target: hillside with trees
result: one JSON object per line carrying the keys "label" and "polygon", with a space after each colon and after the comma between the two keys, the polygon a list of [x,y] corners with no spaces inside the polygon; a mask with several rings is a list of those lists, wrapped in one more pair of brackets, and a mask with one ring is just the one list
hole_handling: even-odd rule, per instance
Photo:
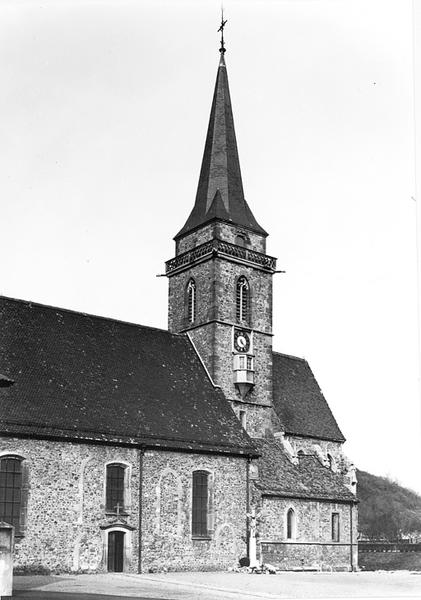
{"label": "hillside with trees", "polygon": [[391,540],[406,539],[421,541],[421,496],[409,489],[405,488],[388,478],[376,476],[364,471],[357,471],[358,482],[359,516],[359,531],[363,539],[369,538],[378,540],[383,539]]}

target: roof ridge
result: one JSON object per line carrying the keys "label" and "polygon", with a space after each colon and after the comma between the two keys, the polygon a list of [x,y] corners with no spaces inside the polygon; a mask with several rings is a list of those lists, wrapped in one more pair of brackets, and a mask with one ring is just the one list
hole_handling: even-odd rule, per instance
{"label": "roof ridge", "polygon": [[307,359],[303,357],[299,357],[297,356],[284,353],[273,350],[272,349],[272,354],[274,354],[288,358],[289,358],[302,361],[308,363]]}
{"label": "roof ridge", "polygon": [[29,300],[25,300],[2,295],[0,295],[0,301],[3,299],[21,304],[32,305],[39,307],[63,312],[92,318],[126,325],[133,327],[158,331],[177,337],[185,337],[185,333],[173,333],[166,329],[156,327],[114,318],[96,314],[79,311],[72,309],[60,307]]}

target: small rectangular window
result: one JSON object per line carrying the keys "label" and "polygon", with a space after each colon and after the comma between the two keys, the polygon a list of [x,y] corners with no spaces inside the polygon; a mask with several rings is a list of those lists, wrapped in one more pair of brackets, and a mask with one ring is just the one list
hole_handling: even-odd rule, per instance
{"label": "small rectangular window", "polygon": [[239,411],[239,416],[240,422],[243,428],[246,429],[246,411],[242,410]]}
{"label": "small rectangular window", "polygon": [[336,513],[332,513],[332,541],[337,542],[339,542],[340,537],[339,524],[339,513],[334,512]]}

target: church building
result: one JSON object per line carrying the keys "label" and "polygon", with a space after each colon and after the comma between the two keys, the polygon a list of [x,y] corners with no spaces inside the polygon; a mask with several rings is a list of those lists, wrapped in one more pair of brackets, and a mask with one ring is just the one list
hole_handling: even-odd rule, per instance
{"label": "church building", "polygon": [[344,438],[306,360],[274,351],[272,325],[272,282],[277,260],[266,253],[267,233],[257,220],[244,197],[224,53],[222,45],[196,198],[190,215],[175,236],[175,256],[165,263],[169,283],[168,331],[0,296],[0,519],[15,526],[14,568],[22,572],[133,572],[228,569],[249,555],[256,544],[257,560],[284,569],[356,570],[357,566],[357,507],[355,471],[342,452]]}

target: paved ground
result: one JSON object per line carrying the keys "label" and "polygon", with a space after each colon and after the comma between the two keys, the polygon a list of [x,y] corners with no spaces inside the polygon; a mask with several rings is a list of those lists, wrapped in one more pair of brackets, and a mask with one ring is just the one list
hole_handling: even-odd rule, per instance
{"label": "paved ground", "polygon": [[354,573],[284,573],[276,575],[250,575],[242,573],[179,573],[136,575],[122,574],[15,577],[14,596],[21,600],[128,600],[135,597],[139,600],[251,600],[324,599],[335,600],[347,598],[363,599],[396,598],[421,598],[421,572],[394,572]]}

